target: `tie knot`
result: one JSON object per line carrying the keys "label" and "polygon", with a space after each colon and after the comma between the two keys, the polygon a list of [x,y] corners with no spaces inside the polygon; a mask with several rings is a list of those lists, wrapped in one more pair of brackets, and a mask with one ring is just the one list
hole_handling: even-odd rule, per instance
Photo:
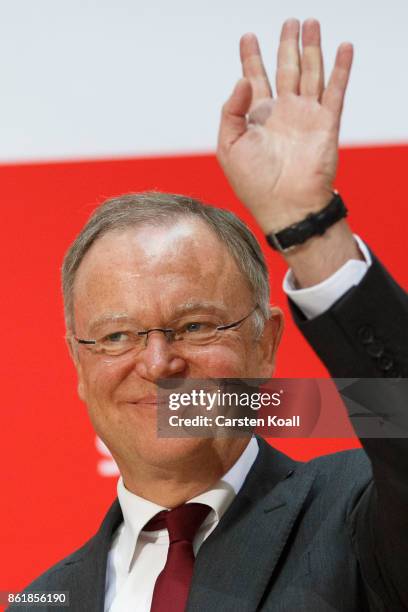
{"label": "tie knot", "polygon": [[211,509],[209,506],[198,503],[193,503],[189,504],[184,504],[169,511],[161,511],[146,524],[143,530],[150,531],[168,528],[170,543],[178,541],[187,541],[192,542],[200,526],[203,522]]}

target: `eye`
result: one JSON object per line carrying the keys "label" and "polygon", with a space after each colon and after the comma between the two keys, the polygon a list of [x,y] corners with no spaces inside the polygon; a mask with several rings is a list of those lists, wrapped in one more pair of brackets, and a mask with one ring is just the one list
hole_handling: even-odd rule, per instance
{"label": "eye", "polygon": [[190,322],[184,325],[184,331],[189,332],[187,333],[203,331],[201,330],[206,327],[206,324],[201,322]]}
{"label": "eye", "polygon": [[103,339],[102,342],[115,344],[126,341],[128,338],[128,334],[124,332],[120,331],[106,335]]}
{"label": "eye", "polygon": [[215,329],[216,325],[211,321],[207,320],[195,321],[191,321],[187,322],[181,326],[180,332],[183,334],[194,335],[198,335],[207,334]]}

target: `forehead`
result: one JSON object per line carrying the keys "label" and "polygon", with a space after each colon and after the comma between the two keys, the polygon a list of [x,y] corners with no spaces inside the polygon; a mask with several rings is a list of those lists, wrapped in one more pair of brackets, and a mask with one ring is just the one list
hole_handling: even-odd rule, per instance
{"label": "forehead", "polygon": [[109,232],[96,241],[86,254],[77,272],[74,287],[74,302],[75,318],[102,316],[107,312],[146,316],[149,312],[153,315],[171,316],[171,310],[182,302],[201,301],[212,301],[229,308],[241,298],[250,297],[250,292],[246,282],[229,250],[203,221],[192,219],[182,219],[169,226],[158,226],[146,225]]}

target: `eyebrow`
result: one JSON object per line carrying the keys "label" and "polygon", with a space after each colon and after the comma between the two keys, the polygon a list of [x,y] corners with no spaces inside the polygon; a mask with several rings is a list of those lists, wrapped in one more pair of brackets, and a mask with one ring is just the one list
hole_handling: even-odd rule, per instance
{"label": "eyebrow", "polygon": [[133,320],[125,313],[106,313],[98,317],[92,321],[89,327],[90,334],[102,326],[107,323],[122,322],[127,322]]}
{"label": "eyebrow", "polygon": [[[226,314],[226,309],[224,304],[220,302],[198,301],[192,301],[180,305],[175,308],[172,319],[192,312],[203,311],[219,314]],[[114,323],[126,323],[131,322],[137,325],[137,321],[126,313],[115,313],[111,312],[101,315],[92,321],[89,327],[89,334],[93,333],[105,324]]]}
{"label": "eyebrow", "polygon": [[174,316],[177,316],[200,310],[205,310],[212,313],[217,313],[222,314],[226,313],[226,308],[224,304],[220,302],[200,301],[192,301],[180,305],[175,308],[174,312]]}

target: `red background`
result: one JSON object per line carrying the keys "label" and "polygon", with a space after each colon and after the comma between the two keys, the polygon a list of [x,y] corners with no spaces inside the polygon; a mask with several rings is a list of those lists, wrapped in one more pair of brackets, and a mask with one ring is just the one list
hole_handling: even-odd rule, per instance
{"label": "red background", "polygon": [[[17,591],[50,565],[72,551],[93,534],[115,494],[116,479],[97,475],[96,465],[100,457],[95,447],[95,436],[88,421],[85,408],[76,397],[75,374],[65,347],[59,270],[64,252],[95,206],[106,198],[126,192],[154,189],[188,194],[235,211],[257,232],[270,265],[272,281],[272,300],[287,310],[280,286],[286,266],[266,245],[254,222],[234,197],[213,156],[201,156],[4,166],[0,167],[2,198],[1,252],[3,293],[1,319],[3,325],[1,358],[2,364],[2,521],[3,529],[0,591]],[[341,151],[337,187],[349,207],[352,227],[370,246],[403,286],[408,284],[406,261],[406,174],[408,167],[408,146],[345,149]],[[326,376],[325,371],[287,316],[286,333],[279,353],[277,376],[286,377]],[[278,440],[274,444],[295,458],[302,459],[358,445],[357,440]]]}

